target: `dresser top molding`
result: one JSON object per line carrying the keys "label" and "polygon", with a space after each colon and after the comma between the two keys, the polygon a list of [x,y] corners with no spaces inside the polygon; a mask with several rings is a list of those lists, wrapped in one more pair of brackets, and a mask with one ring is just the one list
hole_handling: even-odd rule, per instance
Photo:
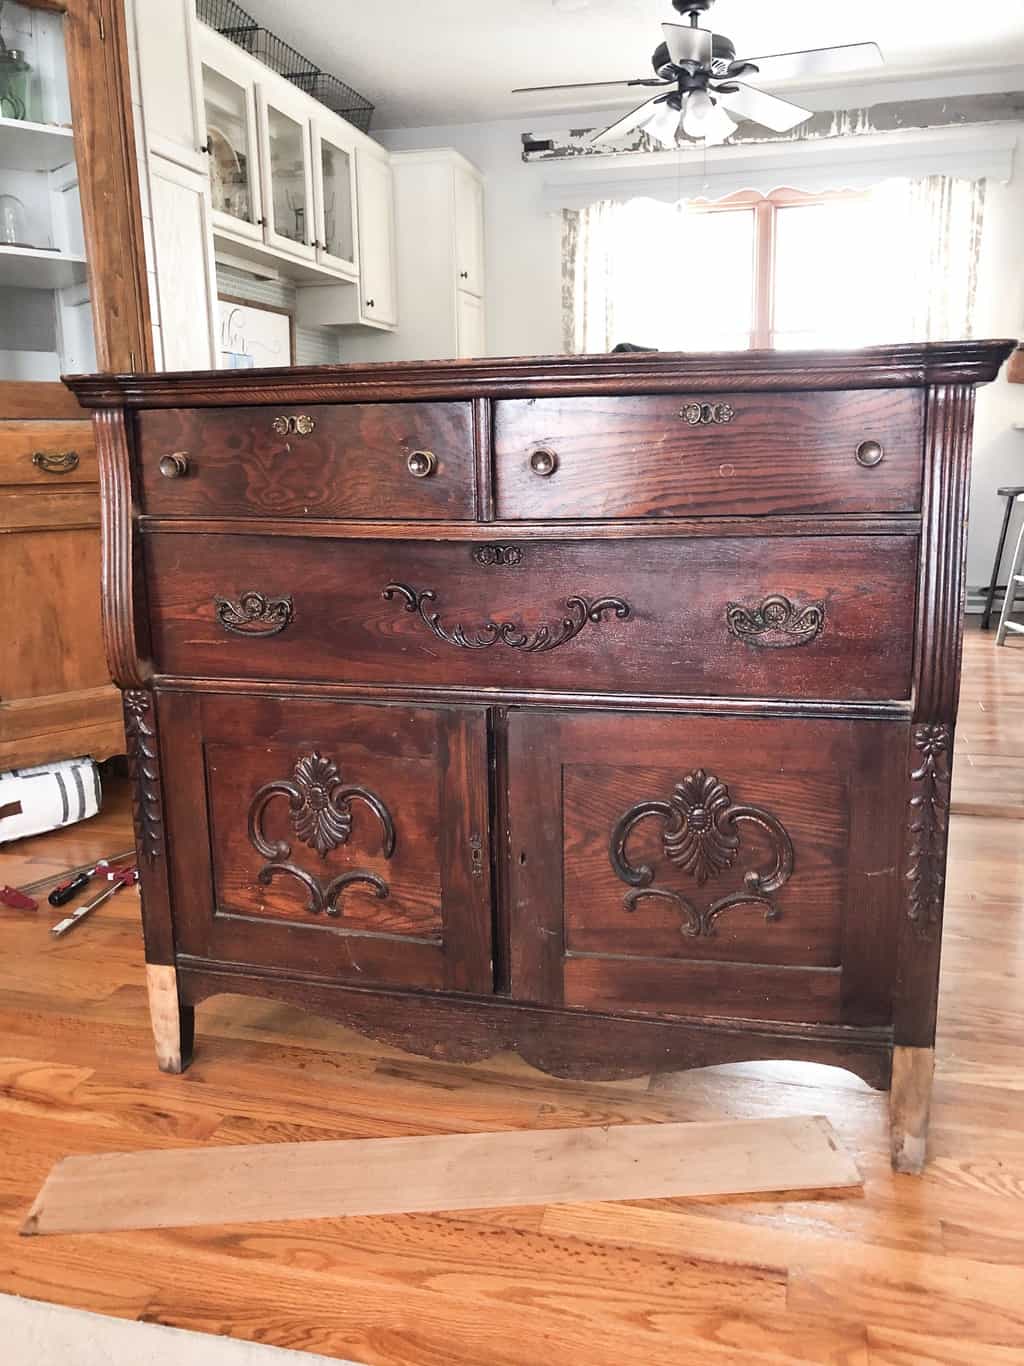
{"label": "dresser top molding", "polygon": [[144,374],[108,374],[63,377],[85,408],[152,408],[307,403],[368,402],[523,397],[557,397],[690,391],[735,392],[918,387],[940,384],[979,384],[991,382],[1018,343],[1015,339],[908,344],[843,351],[757,351],[702,353],[633,353],[584,356],[523,357],[466,361],[439,361]]}

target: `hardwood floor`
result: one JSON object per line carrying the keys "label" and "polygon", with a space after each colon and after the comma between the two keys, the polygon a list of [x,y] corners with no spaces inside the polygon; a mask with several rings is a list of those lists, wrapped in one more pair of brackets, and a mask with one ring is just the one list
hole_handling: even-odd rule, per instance
{"label": "hardwood floor", "polygon": [[[182,1078],[157,1072],[149,1039],[135,896],[125,892],[63,941],[49,939],[50,913],[0,912],[0,1291],[387,1366],[532,1366],[547,1359],[586,1366],[685,1366],[797,1362],[860,1366],[1005,1366],[1024,1362],[1024,794],[1024,647],[993,648],[991,636],[970,632],[955,795],[959,807],[1002,813],[954,817],[929,1166],[923,1177],[894,1176],[889,1168],[885,1098],[842,1071],[794,1064],[744,1064],[606,1085],[559,1083],[508,1057],[470,1068],[415,1059],[284,1007],[239,999],[202,1006],[197,1061]],[[826,1113],[866,1175],[863,1194],[604,1204],[19,1240],[17,1229],[52,1162],[64,1154],[244,1142],[786,1114]],[[21,884],[128,845],[131,824],[123,788],[95,821],[0,852],[0,881]]]}

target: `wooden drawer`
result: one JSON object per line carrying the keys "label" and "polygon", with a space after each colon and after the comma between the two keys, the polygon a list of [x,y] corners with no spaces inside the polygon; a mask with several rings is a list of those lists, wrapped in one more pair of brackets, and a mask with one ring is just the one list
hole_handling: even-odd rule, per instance
{"label": "wooden drawer", "polygon": [[0,486],[42,486],[56,489],[70,485],[93,484],[99,482],[95,446],[90,421],[84,419],[80,421],[0,421]]}
{"label": "wooden drawer", "polygon": [[510,888],[513,994],[525,998],[602,1010],[727,1016],[823,1023],[884,1023],[888,1016],[900,891],[899,853],[903,824],[903,768],[908,729],[904,723],[538,712],[512,713],[509,720]]}
{"label": "wooden drawer", "polygon": [[[413,403],[314,405],[298,408],[244,407],[225,409],[173,409],[141,412],[138,419],[141,496],[144,512],[166,516],[355,518],[402,520],[471,519],[474,514],[474,440],[470,403]],[[182,476],[168,478],[161,475],[160,459],[175,452],[184,454],[188,464]]]}
{"label": "wooden drawer", "polygon": [[157,699],[178,953],[220,962],[250,964],[360,983],[485,992],[492,990],[485,718],[481,709],[389,707],[290,699],[163,694]]}
{"label": "wooden drawer", "polygon": [[[919,390],[885,390],[644,396],[510,400],[495,403],[494,434],[497,515],[499,519],[576,519],[695,515],[763,515],[785,513],[911,512],[920,508],[923,452],[923,395]],[[882,445],[882,460],[870,466],[858,462],[858,449],[872,441]],[[874,459],[871,449],[861,451],[861,459]]]}
{"label": "wooden drawer", "polygon": [[492,543],[313,539],[163,532],[144,536],[155,663],[161,673],[200,676],[669,695],[872,699],[907,698],[910,688],[917,554],[915,536],[770,537]]}

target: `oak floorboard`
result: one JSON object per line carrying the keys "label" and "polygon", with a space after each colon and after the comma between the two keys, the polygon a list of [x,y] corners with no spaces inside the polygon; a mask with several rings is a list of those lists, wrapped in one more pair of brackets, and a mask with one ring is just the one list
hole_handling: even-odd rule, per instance
{"label": "oak floorboard", "polygon": [[[163,1076],[155,1067],[147,1016],[137,898],[124,892],[63,941],[50,941],[48,907],[34,914],[0,908],[0,1291],[385,1366],[535,1366],[548,1360],[590,1366],[789,1366],[1009,1366],[1024,1360],[1024,839],[999,758],[1024,761],[1024,649],[1000,650],[973,628],[968,631],[957,774],[972,755],[971,795],[989,815],[953,817],[930,1162],[922,1177],[894,1176],[888,1165],[886,1098],[840,1070],[786,1063],[749,1063],[609,1084],[573,1084],[544,1076],[513,1056],[464,1067],[417,1058],[271,1001],[223,997],[200,1006],[197,1061],[183,1077]],[[796,1196],[473,1211],[450,1218],[416,1216],[39,1239],[19,1239],[17,1230],[53,1162],[70,1153],[531,1127],[779,1115],[825,1113],[865,1173],[865,1190]],[[0,850],[0,881],[21,884],[130,845],[130,812],[113,783],[103,813],[91,822]]]}

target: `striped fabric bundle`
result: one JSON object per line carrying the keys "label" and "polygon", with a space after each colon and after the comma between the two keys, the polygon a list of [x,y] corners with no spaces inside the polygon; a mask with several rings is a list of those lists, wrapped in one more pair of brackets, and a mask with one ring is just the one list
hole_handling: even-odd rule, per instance
{"label": "striped fabric bundle", "polygon": [[96,815],[100,809],[102,795],[98,766],[91,758],[83,757],[37,767],[17,769],[0,774],[0,844],[51,830]]}

